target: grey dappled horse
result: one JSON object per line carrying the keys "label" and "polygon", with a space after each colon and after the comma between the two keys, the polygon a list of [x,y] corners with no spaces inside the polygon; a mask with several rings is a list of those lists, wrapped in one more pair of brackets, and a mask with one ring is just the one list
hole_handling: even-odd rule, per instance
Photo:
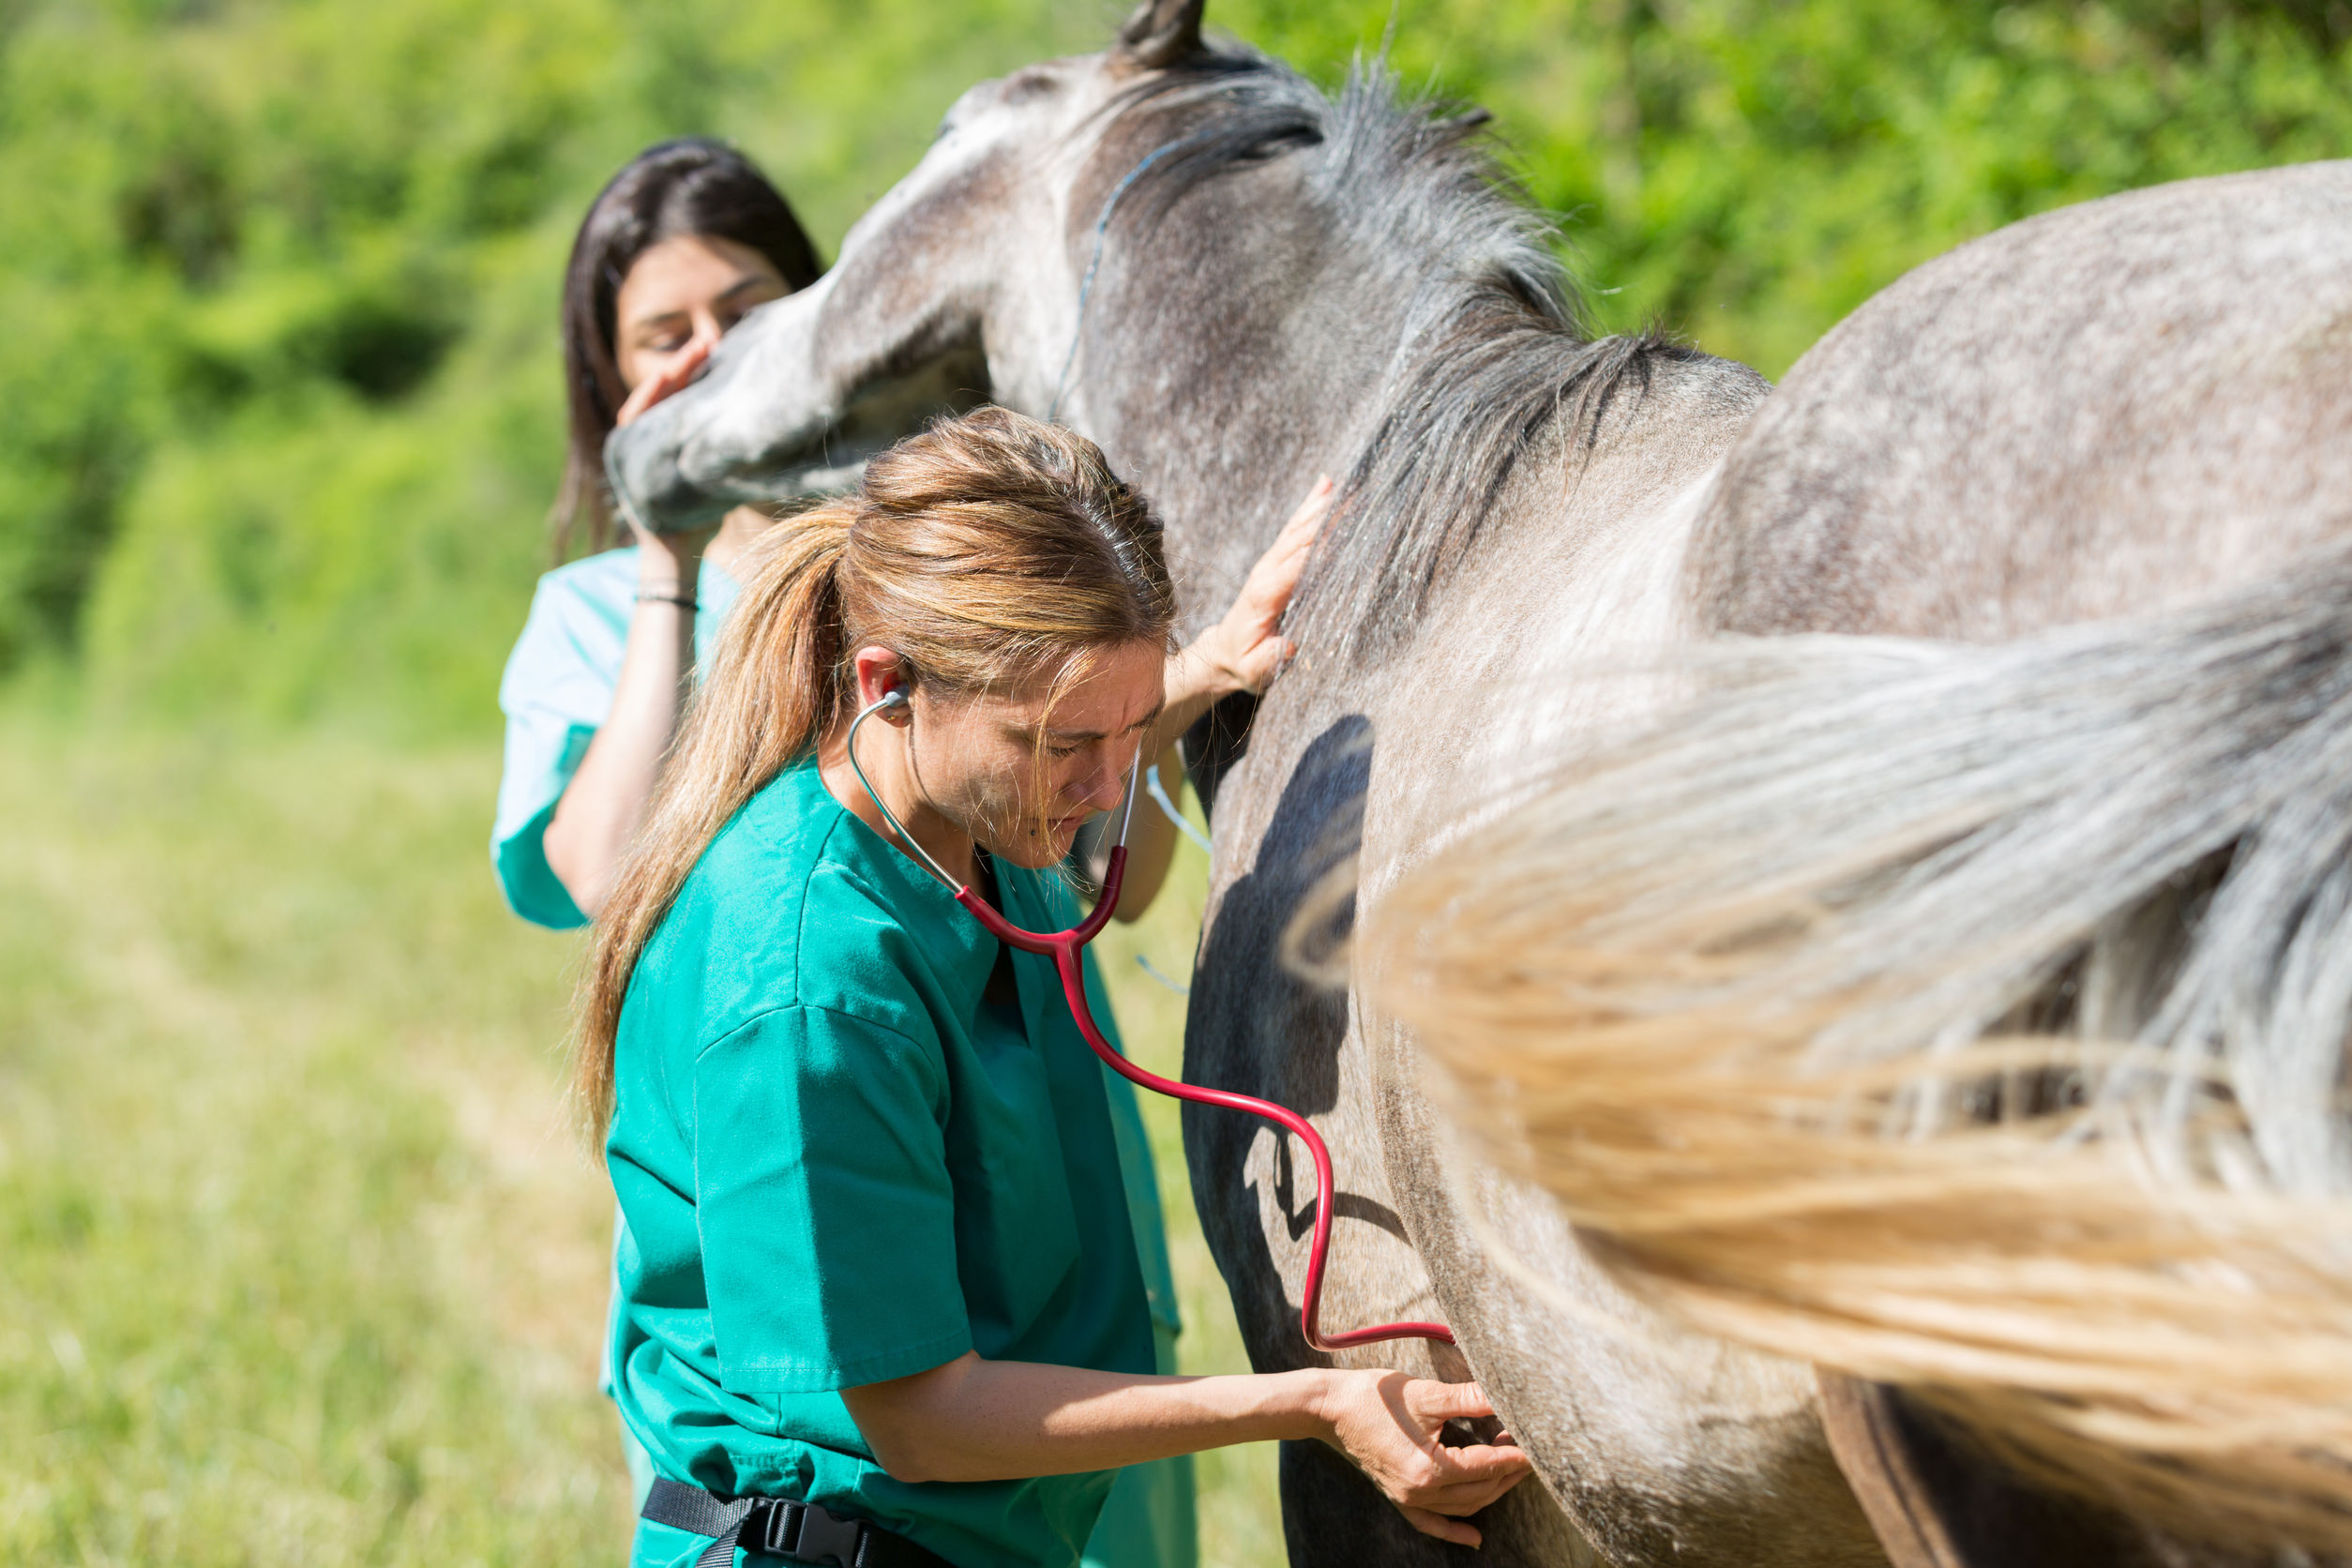
{"label": "grey dappled horse", "polygon": [[[1535,768],[1642,718],[1667,695],[1656,683],[1579,674],[1639,665],[1718,628],[1843,627],[1998,637],[2265,572],[2342,518],[2261,495],[2239,508],[2226,468],[2267,418],[2259,371],[2217,368],[2205,400],[2172,399],[2184,439],[2208,444],[2146,508],[2121,490],[2063,490],[2070,461],[2133,406],[2126,367],[2163,352],[2115,305],[2106,203],[2026,226],[2043,249],[2004,237],[1924,270],[1824,345],[1775,404],[1753,371],[1656,339],[1590,339],[1537,222],[1498,185],[1470,115],[1398,105],[1380,73],[1359,73],[1334,102],[1261,55],[1201,46],[1199,0],[1149,0],[1105,53],[1037,64],[966,94],[921,164],[852,229],[831,273],[731,334],[704,381],[634,424],[608,455],[618,490],[656,525],[687,526],[737,502],[822,488],[925,409],[990,399],[1082,430],[1158,504],[1192,624],[1214,616],[1316,473],[1344,475],[1343,496],[1294,617],[1304,653],[1255,710],[1218,713],[1187,745],[1217,844],[1186,1038],[1186,1077],[1278,1099],[1316,1117],[1339,1172],[1327,1324],[1443,1316],[1463,1353],[1391,1344],[1346,1359],[1483,1381],[1542,1474],[1482,1519],[1493,1562],[1863,1564],[1885,1557],[1829,1448],[1811,1367],[1693,1332],[1624,1291],[1541,1192],[1460,1153],[1425,1101],[1413,1043],[1352,988],[1308,979],[1349,929],[1352,906],[1318,894],[1349,875],[1367,901],[1446,841],[1487,820]],[[1294,1314],[1312,1209],[1294,1153],[1246,1118],[1186,1109],[1194,1195],[1258,1366],[1305,1364]],[[1295,1443],[1281,1455],[1286,1528],[1296,1563],[1442,1561],[1334,1455]],[[2244,269],[2230,244],[2268,186],[2173,193],[2143,261]],[[2049,339],[2015,312],[2013,266],[2053,259],[2088,274],[2073,338]],[[2270,454],[2278,494],[2345,495],[2340,399],[2331,447],[2295,439]],[[2343,257],[2343,171],[2278,177],[2330,214]],[[2300,269],[2299,301],[2344,299],[2352,272]],[[2269,294],[2239,303],[2254,341],[2286,305]],[[2054,483],[2071,521],[2042,527]],[[2225,493],[2235,533],[2202,523]],[[2132,430],[2169,431],[2153,405]]]}

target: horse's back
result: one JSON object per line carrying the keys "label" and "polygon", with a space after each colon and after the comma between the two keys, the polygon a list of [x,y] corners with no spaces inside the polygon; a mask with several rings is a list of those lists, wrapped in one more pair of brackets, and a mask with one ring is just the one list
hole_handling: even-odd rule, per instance
{"label": "horse's back", "polygon": [[2046,626],[2153,608],[2273,571],[2352,524],[2352,162],[2330,162],[2173,184],[2062,209],[2001,230],[1918,268],[1865,304],[1802,358],[1730,453],[1701,525],[1695,578],[1704,614],[1722,629],[1751,633],[1836,630],[1998,640]]}
{"label": "horse's back", "polygon": [[[2006,230],[1915,271],[1856,313],[1758,406],[1726,368],[1664,365],[1646,402],[1628,402],[1596,445],[1597,461],[1516,476],[1501,520],[1420,629],[1411,664],[1389,693],[1362,848],[1366,899],[1509,796],[1515,758],[1559,763],[1632,719],[1647,688],[1621,673],[1694,632],[1862,631],[1990,640],[2166,602],[2275,570],[2352,520],[2352,164],[2191,183],[2066,210]],[[1877,1550],[1823,1446],[1806,1368],[1687,1334],[1636,1309],[1540,1199],[1487,1174],[1467,1180],[1422,1099],[1412,1045],[1358,988],[1357,1010],[1383,1061],[1379,1095],[1391,1191],[1483,1380],[1545,1462],[1546,1477],[1605,1552],[1624,1560],[1877,1561]],[[1647,494],[1655,526],[1610,531]],[[1593,1326],[1610,1319],[1640,1325],[1617,1337]],[[1531,668],[1569,677],[1529,686]]]}
{"label": "horse's back", "polygon": [[[2066,210],[1998,233],[1919,269],[1877,296],[1808,355],[1727,450],[1692,523],[1689,574],[1698,628],[1754,634],[1842,632],[1996,641],[2065,624],[2159,610],[2247,584],[2297,582],[2299,558],[2335,562],[2352,518],[2352,163],[2186,183]],[[1885,656],[1843,640],[1752,656],[1816,660],[1823,678],[1740,687],[1760,712],[1778,701],[1788,721],[1758,726],[1753,752],[1740,753],[1702,703],[1666,721],[1693,809],[1681,817],[1641,796],[1647,776],[1600,769],[1588,783],[1592,816],[1546,818],[1548,840],[1489,835],[1460,851],[1497,909],[1515,908],[1509,871],[1556,888],[1579,873],[1576,850],[1605,815],[1626,834],[1628,862],[1662,868],[1621,894],[1674,912],[1666,956],[1718,951],[1677,866],[1751,865],[1759,852],[1812,858],[1828,886],[1851,889],[1864,821],[1853,802],[1877,788],[1948,836],[1953,817],[1925,785],[1882,783],[1872,769],[1904,747],[1889,725],[1914,717],[1925,733],[1966,722],[1950,685],[1907,716],[1888,701],[1852,724],[1796,722],[1824,713],[1842,659]],[[2087,851],[2064,861],[2021,832],[2015,866],[1986,881],[2018,929],[2041,929],[2022,888],[2115,888],[2103,931],[2137,932],[2138,887]],[[2123,695],[2091,690],[2060,733],[1999,752],[2008,781],[2084,756],[2096,790],[2133,770],[2100,765],[2125,730]],[[2104,1561],[2237,1562],[2260,1556],[2183,1546],[2127,1520],[2086,1518]],[[1995,715],[2028,712],[2037,689],[1988,678],[1962,695]],[[2127,650],[2145,668],[2189,664],[2200,649],[2177,630]],[[1456,923],[1536,973],[1543,962],[1473,910]],[[1611,1004],[1596,984],[1549,1021],[1560,1033]],[[1928,966],[1871,981],[1891,994],[1925,995],[1938,972]],[[1732,884],[1722,904],[1752,923],[1765,871],[1754,889]],[[2180,787],[2184,814],[2231,791]],[[1767,823],[1708,840],[1696,822]],[[1548,902],[1523,903],[1562,930],[1582,932]],[[2321,792],[2272,791],[2318,813]],[[1491,978],[1462,968],[1453,981],[1467,994]],[[1796,776],[1838,785],[1771,793]],[[1514,1064],[1510,1093],[1531,1093],[1529,1068]],[[2249,974],[2283,972],[2266,961],[2225,966]],[[1771,798],[1771,812],[1741,818],[1742,802]],[[1640,992],[1654,1024],[1664,989]],[[1803,884],[1772,870],[1773,895]],[[1636,1293],[1658,1280],[1623,1270]],[[2164,823],[2130,843],[2167,840]],[[1825,1276],[1845,1261],[1817,1252]],[[2251,743],[2215,755],[2256,757]]]}

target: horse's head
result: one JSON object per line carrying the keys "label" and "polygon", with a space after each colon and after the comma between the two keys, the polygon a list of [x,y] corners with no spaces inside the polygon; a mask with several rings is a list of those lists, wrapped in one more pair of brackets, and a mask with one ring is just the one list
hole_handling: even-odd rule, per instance
{"label": "horse's head", "polygon": [[850,483],[864,460],[935,414],[993,400],[1042,415],[1053,404],[1062,360],[1078,326],[1078,300],[1065,255],[1093,227],[1087,168],[1125,97],[1200,53],[1201,0],[1144,0],[1105,52],[1043,62],[972,88],[947,112],[931,150],[850,230],[835,267],[814,286],[755,312],[719,346],[703,379],[616,435],[608,451],[608,470],[621,502],[655,529],[689,528],[714,520],[737,503],[823,493]]}

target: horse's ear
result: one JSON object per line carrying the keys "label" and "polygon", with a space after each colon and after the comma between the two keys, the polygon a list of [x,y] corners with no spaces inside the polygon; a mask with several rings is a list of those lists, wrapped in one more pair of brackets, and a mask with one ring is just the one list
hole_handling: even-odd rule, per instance
{"label": "horse's ear", "polygon": [[1206,0],[1141,0],[1121,29],[1113,51],[1139,66],[1149,68],[1167,68],[1201,50],[1201,21]]}

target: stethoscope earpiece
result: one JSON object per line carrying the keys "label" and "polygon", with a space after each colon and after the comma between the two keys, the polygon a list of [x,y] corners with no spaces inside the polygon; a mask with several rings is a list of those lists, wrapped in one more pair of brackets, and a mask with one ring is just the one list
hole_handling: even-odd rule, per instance
{"label": "stethoscope earpiece", "polygon": [[[897,686],[858,711],[850,726],[845,746],[848,761],[858,781],[902,848],[913,855],[940,883],[961,901],[970,897],[969,891],[910,835],[868,778],[858,757],[856,745],[859,727],[875,714],[893,709],[912,710],[907,688]],[[1130,769],[1120,816],[1114,865],[1123,867],[1123,857],[1144,761],[1140,746]],[[1106,884],[1110,896],[1096,912],[1104,914],[1115,900],[1116,882]],[[1088,940],[1101,921],[1093,919],[1085,928]],[[1002,920],[992,910],[987,918]]]}

